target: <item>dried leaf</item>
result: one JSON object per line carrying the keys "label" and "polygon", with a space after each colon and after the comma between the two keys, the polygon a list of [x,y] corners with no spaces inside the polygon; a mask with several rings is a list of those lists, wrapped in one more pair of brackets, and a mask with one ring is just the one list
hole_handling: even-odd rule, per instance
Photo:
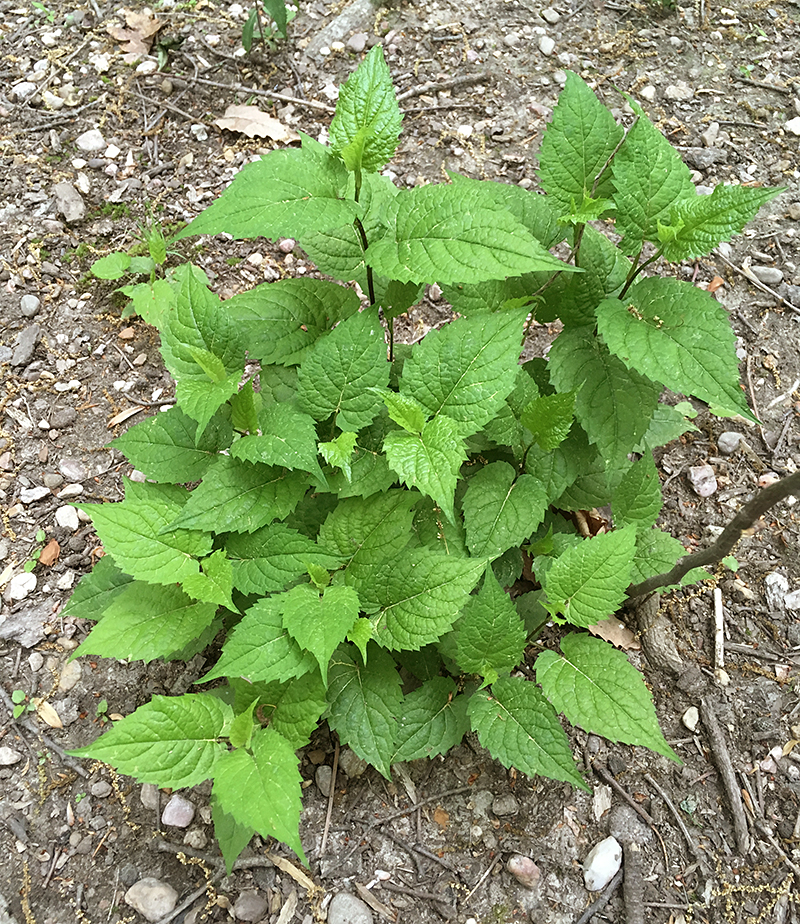
{"label": "dried leaf", "polygon": [[127,10],[123,11],[128,28],[124,28],[112,25],[107,27],[107,32],[123,46],[121,50],[125,53],[124,58],[128,64],[149,53],[154,37],[164,23],[155,17],[150,9],[145,8],[141,11]]}
{"label": "dried leaf", "polygon": [[51,539],[44,547],[41,552],[39,558],[39,563],[46,566],[51,566],[57,561],[60,553],[60,546],[56,539]]}
{"label": "dried leaf", "polygon": [[450,817],[448,812],[438,806],[433,813],[434,821],[440,826],[443,831],[447,829]]}
{"label": "dried leaf", "polygon": [[714,292],[719,288],[725,284],[725,279],[719,276],[714,276],[710,282],[707,287],[707,290],[710,294]]}
{"label": "dried leaf", "polygon": [[294,131],[260,110],[257,106],[247,105],[232,105],[227,108],[223,117],[215,120],[214,124],[221,128],[245,134],[249,137],[267,137],[278,142],[292,142],[300,140],[300,136]]}
{"label": "dried leaf", "polygon": [[136,414],[144,410],[144,406],[133,406],[135,407],[128,408],[120,412],[110,419],[107,424],[108,428],[121,424]]}
{"label": "dried leaf", "polygon": [[281,870],[289,875],[304,888],[308,890],[313,890],[317,888],[312,879],[300,869],[288,860],[276,854],[268,853],[267,856],[270,861]]}
{"label": "dried leaf", "polygon": [[611,616],[589,627],[589,632],[595,636],[603,639],[623,650],[639,650],[641,646],[634,633],[616,618]]}
{"label": "dried leaf", "polygon": [[36,708],[37,714],[46,724],[52,728],[60,729],[63,728],[63,724],[58,714],[53,706],[48,702],[39,698],[33,698],[32,702]]}

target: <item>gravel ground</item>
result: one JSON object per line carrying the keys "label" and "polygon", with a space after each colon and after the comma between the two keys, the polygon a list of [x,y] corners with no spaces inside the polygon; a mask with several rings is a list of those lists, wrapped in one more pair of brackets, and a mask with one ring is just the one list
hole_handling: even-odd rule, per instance
{"label": "gravel ground", "polygon": [[[87,631],[84,621],[59,615],[71,588],[96,560],[98,545],[89,523],[70,502],[120,499],[128,464],[105,445],[126,426],[155,411],[174,394],[153,331],[137,319],[123,320],[113,287],[88,280],[87,267],[100,255],[132,244],[148,203],[169,223],[187,220],[220,192],[242,164],[276,142],[216,126],[231,103],[256,102],[287,129],[324,138],[338,86],[374,42],[382,40],[407,120],[392,170],[396,183],[412,185],[441,179],[443,169],[535,187],[537,147],[568,68],[579,71],[621,116],[624,90],[637,98],[691,167],[698,185],[732,182],[787,186],[743,235],[709,259],[672,270],[714,290],[738,334],[743,384],[762,425],[713,419],[698,405],[697,430],[658,454],[666,503],[662,523],[690,549],[707,545],[758,485],[800,466],[800,183],[800,94],[798,4],[669,7],[656,4],[496,2],[470,6],[451,2],[303,4],[286,43],[240,55],[244,9],[199,0],[130,10],[53,1],[25,6],[0,0],[0,513],[0,850],[0,920],[44,924],[156,921],[240,920],[269,922],[472,921],[582,922],[596,894],[586,891],[581,865],[592,847],[631,823],[631,805],[646,812],[654,833],[640,850],[645,906],[626,905],[619,887],[593,919],[634,922],[797,921],[800,762],[791,750],[800,735],[800,703],[795,670],[800,650],[800,534],[794,497],[776,506],[738,545],[739,574],[723,573],[716,584],[725,628],[726,674],[714,673],[714,588],[708,586],[663,598],[660,612],[677,647],[678,663],[657,647],[629,653],[650,682],[667,739],[685,761],[680,768],[649,752],[571,732],[576,754],[583,754],[592,794],[505,771],[471,738],[442,760],[399,766],[389,784],[344,750],[339,754],[328,849],[319,856],[336,742],[322,727],[301,759],[306,791],[301,836],[311,863],[310,880],[275,846],[253,841],[239,868],[225,878],[213,843],[207,786],[172,795],[64,755],[154,695],[184,692],[202,671],[205,659],[163,665],[67,659]],[[224,245],[217,240],[180,247],[207,271],[224,297],[262,281],[315,271],[299,248],[259,240]],[[448,315],[435,289],[405,323],[404,337],[415,339]],[[692,468],[712,468],[717,490],[701,498],[692,485]],[[12,694],[31,708],[12,723]]]}

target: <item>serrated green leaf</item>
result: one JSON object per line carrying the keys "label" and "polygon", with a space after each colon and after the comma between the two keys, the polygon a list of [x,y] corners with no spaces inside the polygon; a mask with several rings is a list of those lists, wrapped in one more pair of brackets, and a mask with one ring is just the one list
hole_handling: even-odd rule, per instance
{"label": "serrated green leaf", "polygon": [[274,695],[260,695],[258,715],[287,740],[295,750],[307,744],[310,736],[327,706],[326,690],[319,672],[313,671],[281,685]]}
{"label": "serrated green leaf", "polygon": [[148,662],[160,657],[164,658],[186,645],[214,621],[217,607],[215,603],[199,603],[175,586],[158,586],[140,581],[134,581],[124,586],[111,600],[99,620],[76,652],[76,657],[88,654]]}
{"label": "serrated green leaf", "polygon": [[232,718],[232,709],[214,696],[203,693],[172,697],[154,696],[152,700],[118,722],[90,745],[70,752],[73,756],[88,757],[110,764],[122,773],[160,787],[181,788],[194,786],[215,775],[219,759],[227,752],[218,737],[226,733],[226,726]]}
{"label": "serrated green leaf", "polygon": [[189,492],[177,486],[135,482],[125,480],[125,501],[112,504],[75,504],[90,515],[95,529],[104,547],[120,567],[137,579],[153,583],[171,585],[199,572],[197,558],[211,553],[211,537],[194,529],[172,527],[171,523],[180,514]]}
{"label": "serrated green leaf", "polygon": [[597,535],[564,552],[548,570],[544,584],[547,600],[546,606],[551,615],[563,614],[563,620],[576,626],[589,627],[614,612],[625,597],[625,591],[630,582],[631,563],[634,555],[636,532],[635,528],[627,527],[610,533]]}
{"label": "serrated green leaf", "polygon": [[536,678],[554,707],[565,715],[570,722],[610,740],[647,747],[676,761],[678,757],[666,741],[660,729],[651,696],[639,672],[632,666],[623,652],[617,650],[609,643],[585,633],[572,633],[561,640],[562,657],[551,651],[542,651],[535,664]]}
{"label": "serrated green leaf", "polygon": [[652,450],[665,445],[675,439],[690,431],[698,431],[697,427],[692,424],[689,416],[696,416],[696,409],[688,402],[684,401],[675,406],[658,403],[646,430],[639,443],[634,448],[634,452],[641,453]]}
{"label": "serrated green leaf", "polygon": [[460,435],[465,437],[477,432],[492,418],[515,387],[526,311],[518,310],[481,315],[472,318],[455,320],[438,331],[429,333],[404,365],[399,393],[417,400],[431,417],[442,413],[458,423]]}
{"label": "serrated green leaf", "polygon": [[629,367],[677,392],[697,397],[755,421],[740,390],[734,336],[727,313],[708,293],[685,282],[669,278],[645,278],[630,288],[624,300],[606,299],[597,306],[598,328],[610,350]]}
{"label": "serrated green leaf", "polygon": [[690,171],[664,136],[649,120],[637,104],[632,103],[639,118],[629,131],[622,146],[615,155],[612,167],[617,209],[616,220],[616,231],[624,236],[619,248],[625,253],[633,255],[639,252],[644,241],[657,241],[658,224],[668,219],[672,208],[684,197],[696,198],[696,194]]}
{"label": "serrated green leaf", "polygon": [[241,676],[253,682],[262,681],[283,681],[302,675],[316,668],[316,660],[310,652],[304,652],[284,628],[282,619],[283,603],[282,594],[263,598],[247,610],[224,644],[221,657],[212,670],[202,678],[202,683],[224,676]]}
{"label": "serrated green leaf", "polygon": [[551,346],[548,365],[553,384],[562,392],[576,391],[575,415],[592,442],[596,444],[606,465],[613,467],[619,465],[633,449],[647,430],[658,400],[661,389],[646,377],[627,367],[618,357],[614,356],[594,333],[593,326],[566,328]]}
{"label": "serrated green leaf", "polygon": [[628,469],[614,493],[612,501],[612,510],[614,522],[617,527],[632,525],[639,529],[651,527],[656,522],[662,506],[661,486],[658,473],[651,454],[647,454]]}
{"label": "serrated green leaf", "polygon": [[397,481],[396,475],[389,467],[384,454],[357,446],[354,451],[349,480],[344,472],[327,473],[328,488],[340,498],[359,497],[369,497],[387,490]]}
{"label": "serrated green leaf", "polygon": [[236,609],[231,596],[233,585],[233,576],[232,565],[226,556],[224,550],[218,549],[209,556],[201,561],[202,573],[188,577],[183,583],[183,591],[197,600],[223,605],[234,612]]}
{"label": "serrated green leaf", "polygon": [[231,420],[233,428],[240,432],[256,433],[258,426],[258,414],[262,406],[261,394],[254,391],[252,377],[239,389],[238,393],[230,398]]}
{"label": "serrated green leaf", "polygon": [[399,717],[395,752],[391,759],[391,763],[435,757],[446,752],[461,741],[469,726],[466,710],[468,699],[465,695],[457,695],[456,683],[449,677],[435,677],[424,682],[422,686],[404,697]]}
{"label": "serrated green leaf", "polygon": [[391,490],[384,494],[367,499],[358,497],[340,500],[335,509],[329,514],[319,530],[319,541],[323,546],[339,553],[347,562],[345,572],[349,580],[358,589],[373,582],[372,574],[377,566],[392,559],[409,544],[413,515],[412,509],[421,497],[415,491]]}
{"label": "serrated green leaf", "polygon": [[509,673],[522,659],[527,639],[526,629],[509,596],[499,584],[492,570],[488,568],[479,594],[470,597],[454,628],[457,650],[456,660],[460,668],[467,673],[476,673],[483,677],[497,676]]}
{"label": "serrated green leaf", "polygon": [[130,256],[124,252],[114,252],[95,261],[90,268],[92,275],[99,279],[106,280],[115,280],[120,278],[126,274],[130,268],[131,260]]}
{"label": "serrated green leaf", "polygon": [[156,481],[177,484],[199,481],[214,460],[218,448],[204,432],[198,444],[195,439],[198,428],[197,421],[186,415],[179,407],[173,407],[137,424],[112,442],[111,446],[124,454],[138,470]]}
{"label": "serrated green leaf", "polygon": [[302,238],[304,233],[338,227],[352,221],[358,205],[352,200],[342,198],[347,184],[348,172],[343,162],[324,146],[309,144],[304,137],[303,148],[275,150],[261,159],[244,167],[225,191],[176,236],[176,240],[192,235],[229,233],[236,239],[264,237],[272,239],[285,236]]}
{"label": "serrated green leaf", "polygon": [[286,518],[298,504],[308,488],[307,475],[301,472],[288,472],[284,469],[244,462],[221,455],[207,472],[203,482],[192,492],[179,517],[170,524],[174,528],[215,531],[219,533],[228,531],[251,532],[275,520]]}
{"label": "serrated green leaf", "polygon": [[245,353],[236,327],[223,308],[219,299],[192,272],[184,272],[174,310],[164,315],[160,328],[162,354],[166,365],[176,382],[176,396],[179,404],[186,414],[199,422],[201,432],[218,408],[236,392],[243,372]]}
{"label": "serrated green leaf", "polygon": [[317,454],[317,434],[314,420],[308,415],[286,405],[272,405],[264,408],[259,416],[259,434],[248,435],[236,441],[231,448],[232,457],[246,461],[300,470],[321,475]]}
{"label": "serrated green leaf", "polygon": [[123,287],[119,291],[131,299],[133,311],[149,324],[160,328],[164,321],[165,316],[174,308],[177,298],[179,286],[165,279],[156,279],[152,283],[144,282]]}
{"label": "serrated green leaf", "polygon": [[262,284],[232,297],[224,302],[224,308],[232,319],[238,324],[250,354],[265,364],[295,365],[301,361],[307,349],[324,336],[338,323],[358,311],[359,301],[354,291],[325,280],[298,278]]}
{"label": "serrated green leaf", "polygon": [[549,504],[558,499],[592,463],[598,457],[595,448],[590,445],[583,429],[574,425],[567,438],[554,450],[550,452],[543,450],[537,445],[532,445],[528,451],[525,460],[525,470],[543,485]]}
{"label": "serrated green leaf", "polygon": [[673,262],[693,259],[707,254],[721,242],[729,240],[736,233],[740,232],[764,204],[783,192],[784,188],[758,188],[742,186],[732,186],[719,184],[710,196],[697,195],[680,199],[671,210],[669,227],[665,221],[659,228],[658,238],[663,244],[663,255],[666,260]]}
{"label": "serrated green leaf", "polygon": [[356,620],[347,636],[347,640],[353,643],[360,652],[363,663],[367,665],[367,656],[368,644],[373,636],[372,624],[367,618],[361,617]]}
{"label": "serrated green leaf", "polygon": [[375,569],[368,586],[363,583],[357,585],[362,608],[369,614],[374,627],[374,637],[379,644],[390,649],[418,649],[439,639],[454,623],[467,597],[481,576],[485,567],[485,560],[446,557],[426,549],[405,550]]}
{"label": "serrated green leaf", "polygon": [[397,734],[397,718],[402,706],[401,682],[394,661],[387,651],[373,644],[368,649],[369,655],[366,667],[350,645],[342,645],[333,656],[330,664],[328,693],[329,711],[329,723],[338,734],[343,744],[348,745],[358,756],[372,764],[382,775],[388,778]]}
{"label": "serrated green leaf", "polygon": [[463,441],[458,434],[459,426],[448,417],[440,415],[424,425],[420,435],[403,431],[394,431],[387,434],[384,444],[388,464],[409,487],[415,487],[433,499],[442,509],[450,522],[455,522],[454,497],[460,466],[467,456]]}
{"label": "serrated green leaf", "polygon": [[342,322],[331,334],[307,352],[300,367],[298,398],[301,408],[321,422],[333,414],[337,425],[342,431],[350,430],[357,431],[371,423],[383,405],[380,395],[371,389],[384,388],[388,385],[390,368],[387,359],[383,329],[376,310],[372,308],[355,315]]}
{"label": "serrated green leaf", "polygon": [[426,421],[426,414],[420,403],[411,397],[387,390],[381,393],[389,414],[389,417],[409,433],[421,435]]}
{"label": "serrated green leaf", "polygon": [[231,874],[235,861],[249,843],[255,833],[255,829],[248,825],[239,825],[234,818],[220,807],[219,802],[212,794],[210,799],[214,829],[214,835],[218,843],[224,859],[227,875]]}
{"label": "serrated green leaf", "polygon": [[251,742],[254,729],[253,713],[258,701],[255,698],[244,711],[236,715],[230,724],[228,737],[232,748],[249,747]]}
{"label": "serrated green leaf", "polygon": [[462,505],[465,517],[467,541],[471,554],[478,557],[495,558],[514,546],[518,546],[536,530],[549,503],[543,486],[530,475],[518,475],[510,464],[501,461],[488,464],[470,479]]}
{"label": "serrated green leaf", "polygon": [[317,445],[319,451],[329,465],[340,468],[349,482],[352,477],[352,470],[351,463],[357,440],[357,433],[349,431],[340,434],[334,440],[327,442],[321,442]]}
{"label": "serrated green leaf", "polygon": [[637,534],[635,554],[630,577],[631,583],[638,583],[653,575],[668,572],[679,559],[685,555],[686,551],[681,543],[675,538],[659,529],[640,530]]}
{"label": "serrated green leaf", "polygon": [[553,451],[565,440],[572,426],[574,416],[575,394],[570,391],[561,394],[543,395],[533,400],[525,407],[520,416],[520,422],[531,432],[541,448],[546,451]]}
{"label": "serrated green leaf", "polygon": [[329,128],[332,150],[340,155],[350,171],[378,172],[391,159],[397,146],[402,120],[390,74],[380,45],[376,45],[355,71],[340,88],[334,117]]}
{"label": "serrated green leaf", "polygon": [[301,647],[311,652],[318,661],[323,682],[327,687],[328,681],[328,664],[333,652],[344,639],[358,617],[360,609],[358,595],[351,586],[327,586],[321,596],[316,588],[308,585],[300,585],[283,594],[283,625]]}
{"label": "serrated green leaf", "polygon": [[438,184],[403,190],[388,204],[385,218],[389,227],[385,236],[369,244],[368,259],[376,272],[403,282],[434,283],[473,283],[540,270],[565,271],[574,270],[551,255],[509,211],[478,192],[474,187],[463,184],[444,185]]}
{"label": "serrated green leaf", "polygon": [[213,793],[221,808],[243,827],[250,825],[264,838],[274,837],[286,844],[305,862],[305,857],[299,837],[299,820],[301,809],[301,778],[298,766],[298,759],[291,744],[274,729],[268,728],[254,733],[251,751],[241,749],[225,752],[215,766]]}
{"label": "serrated green leaf", "polygon": [[116,565],[111,555],[107,554],[99,559],[90,572],[83,575],[67,603],[61,611],[61,615],[95,620],[99,619],[116,596],[129,584],[134,580],[131,576],[122,572]]}
{"label": "serrated green leaf", "polygon": [[415,283],[402,283],[396,280],[390,280],[380,298],[380,305],[384,317],[388,322],[405,313],[422,298],[423,291],[422,285]]}
{"label": "serrated green leaf", "polygon": [[532,777],[539,775],[558,780],[567,781],[583,789],[589,789],[577,770],[567,738],[559,722],[555,711],[535,685],[520,678],[501,678],[492,685],[491,695],[484,691],[475,692],[469,701],[468,714],[473,728],[477,733],[480,742],[493,756],[507,767],[514,767]]}
{"label": "serrated green leaf", "polygon": [[422,547],[441,554],[465,558],[469,557],[466,542],[466,535],[463,520],[458,516],[453,524],[444,516],[440,507],[431,498],[421,498],[415,509],[413,526],[414,538],[408,546],[418,548]]}
{"label": "serrated green leaf", "polygon": [[[573,204],[582,202],[585,194],[592,194],[596,178],[606,164],[623,135],[623,130],[580,77],[568,71],[564,89],[553,112],[552,122],[547,126],[539,152],[539,173],[541,186],[563,213],[571,211]],[[611,198],[613,194],[609,170],[593,193],[596,197]]]}

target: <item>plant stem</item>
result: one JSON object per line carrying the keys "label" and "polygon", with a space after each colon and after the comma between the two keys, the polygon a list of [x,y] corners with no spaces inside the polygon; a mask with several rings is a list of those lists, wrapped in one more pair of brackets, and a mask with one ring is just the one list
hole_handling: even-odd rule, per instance
{"label": "plant stem", "polygon": [[[622,299],[625,294],[636,278],[645,267],[659,259],[663,250],[658,250],[655,254],[640,264],[634,263],[622,289],[617,297]],[[641,257],[641,250],[639,255]],[[639,257],[637,255],[637,262]]]}

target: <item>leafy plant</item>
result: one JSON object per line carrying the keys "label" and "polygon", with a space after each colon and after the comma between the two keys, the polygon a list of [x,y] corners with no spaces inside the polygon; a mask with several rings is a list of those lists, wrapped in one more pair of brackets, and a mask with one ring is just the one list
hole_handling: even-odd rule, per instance
{"label": "leafy plant", "polygon": [[296,6],[281,0],[256,0],[256,3],[249,15],[242,30],[242,44],[245,51],[250,52],[254,38],[258,38],[265,44],[271,44],[276,35],[282,39],[287,39],[287,27],[297,14]]}
{"label": "leafy plant", "polygon": [[23,689],[14,689],[11,694],[11,699],[13,704],[13,719],[19,719],[26,712],[35,712],[36,708],[35,704],[29,700],[28,696]]}
{"label": "leafy plant", "polygon": [[169,244],[161,224],[148,215],[147,219],[139,224],[138,241],[130,251],[114,251],[95,261],[90,268],[92,275],[101,280],[116,280],[128,276],[148,276],[148,282],[130,283],[117,290],[130,299],[122,314],[123,319],[137,313],[147,322],[158,326],[159,316],[174,304],[176,289],[170,283],[170,274],[158,277],[158,272],[166,263],[168,256],[175,252],[168,250]]}
{"label": "leafy plant", "polygon": [[26,572],[32,572],[38,563],[43,550],[46,537],[46,533],[42,528],[36,531],[35,540],[35,544],[27,561],[25,562],[23,570]]}
{"label": "leafy plant", "polygon": [[[724,311],[709,294],[675,278],[644,277],[655,262],[695,259],[740,229],[776,191],[720,185],[709,197],[697,195],[687,168],[639,108],[626,131],[578,76],[570,74],[541,146],[541,194],[452,174],[450,184],[398,190],[381,171],[396,149],[402,121],[381,49],[376,47],[342,88],[327,147],[305,136],[301,148],[276,151],[244,168],[227,190],[179,235],[294,236],[324,274],[360,286],[368,305],[348,286],[308,277],[263,284],[221,303],[190,264],[177,268],[169,281],[169,310],[154,311],[165,362],[176,382],[176,406],[133,427],[114,443],[148,479],[127,483],[123,503],[86,506],[107,554],[77,588],[67,610],[97,621],[76,653],[140,660],[189,658],[219,638],[222,653],[192,694],[152,699],[80,752],[158,786],[181,788],[212,778],[216,834],[229,867],[254,832],[279,839],[304,857],[298,831],[301,785],[297,754],[321,719],[384,776],[394,763],[445,753],[470,729],[503,764],[586,788],[559,720],[677,759],[658,727],[650,692],[624,654],[584,630],[619,608],[631,584],[670,568],[684,552],[679,542],[656,528],[662,494],[651,450],[692,428],[683,410],[661,400],[664,387],[753,420],[739,385],[733,334]],[[393,323],[436,281],[460,317],[412,347],[394,343]],[[525,334],[533,320],[564,323],[547,358],[519,363]],[[568,513],[611,504],[614,530],[582,539]],[[553,650],[528,647],[548,621],[573,628]],[[597,228],[595,219],[614,219],[619,247]],[[539,587],[518,595],[525,563]]]}

